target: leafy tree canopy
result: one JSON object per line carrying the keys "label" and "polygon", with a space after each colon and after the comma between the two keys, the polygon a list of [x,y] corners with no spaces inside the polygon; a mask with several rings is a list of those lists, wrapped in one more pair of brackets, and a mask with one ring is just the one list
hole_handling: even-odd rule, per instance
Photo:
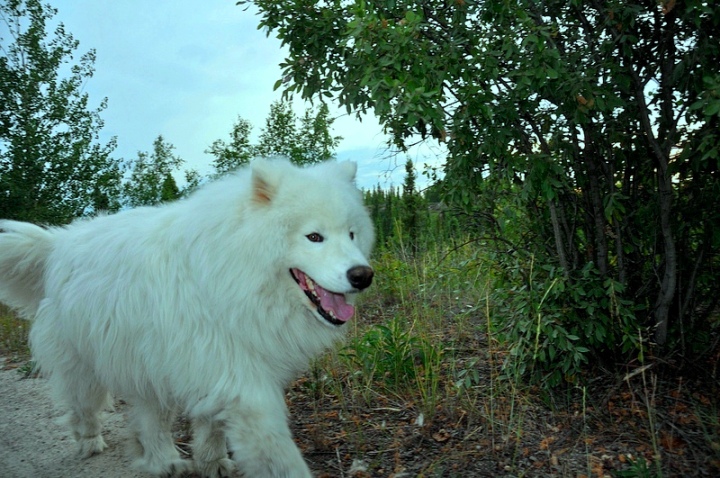
{"label": "leafy tree canopy", "polygon": [[233,170],[245,164],[249,163],[253,156],[253,147],[250,143],[250,135],[252,127],[250,122],[238,116],[237,122],[233,124],[229,142],[219,139],[213,142],[211,146],[204,152],[212,155],[216,158],[211,162],[218,176]]}
{"label": "leafy tree canopy", "polygon": [[49,223],[64,223],[77,216],[101,209],[117,209],[121,172],[117,162],[109,156],[116,147],[114,139],[106,144],[98,143],[98,134],[103,125],[99,114],[106,106],[105,99],[97,109],[90,109],[88,95],[82,92],[84,83],[94,74],[95,50],[82,54],[77,63],[70,64],[79,44],[60,23],[50,36],[47,31],[47,24],[57,11],[37,0],[10,0],[0,3],[0,37],[0,217]]}
{"label": "leafy tree canopy", "polygon": [[254,152],[258,156],[284,156],[288,157],[297,164],[310,164],[334,158],[334,151],[342,137],[332,136],[330,130],[334,119],[330,117],[329,110],[326,104],[321,104],[317,111],[307,109],[303,117],[298,119],[289,102],[277,101],[271,105],[270,112]]}
{"label": "leafy tree canopy", "polygon": [[239,116],[232,128],[229,143],[218,138],[205,152],[216,157],[212,162],[216,176],[224,174],[250,162],[253,157],[262,156],[266,157],[283,156],[300,165],[312,164],[334,158],[336,148],[342,138],[331,134],[332,125],[335,119],[330,116],[328,106],[322,103],[318,109],[307,109],[302,117],[298,118],[290,102],[276,101],[271,105],[269,114],[256,144],[251,143],[252,124]]}
{"label": "leafy tree canopy", "polygon": [[151,153],[139,151],[136,159],[131,163],[130,168],[131,173],[128,181],[124,183],[123,190],[127,205],[131,207],[154,205],[164,201],[176,199],[180,196],[180,192],[174,179],[172,173],[179,169],[184,161],[173,153],[175,147],[160,135],[153,141],[153,148]]}

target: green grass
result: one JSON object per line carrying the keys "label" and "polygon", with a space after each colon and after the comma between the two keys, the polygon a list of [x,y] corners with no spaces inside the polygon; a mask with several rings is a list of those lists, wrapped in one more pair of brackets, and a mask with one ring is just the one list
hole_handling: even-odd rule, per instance
{"label": "green grass", "polygon": [[29,322],[19,318],[11,311],[0,303],[0,354],[12,362],[18,362],[27,361],[30,356],[30,351],[28,347],[28,342]]}
{"label": "green grass", "polygon": [[[563,385],[550,388],[527,382],[531,357],[539,352],[537,324],[551,319],[541,316],[538,308],[525,358],[512,355],[518,349],[499,328],[503,318],[493,315],[509,308],[491,302],[502,296],[490,290],[493,267],[469,248],[449,252],[438,247],[413,259],[405,256],[402,249],[395,251],[380,250],[375,256],[376,281],[364,298],[346,342],[316,362],[313,373],[304,377],[304,385],[322,378],[322,382],[309,387],[324,388],[316,401],[317,420],[335,403],[345,421],[342,432],[344,446],[361,456],[375,446],[388,450],[407,446],[396,438],[386,415],[401,416],[403,423],[418,427],[432,447],[440,445],[443,451],[421,469],[418,476],[466,476],[452,471],[471,456],[487,456],[490,463],[502,463],[503,472],[493,476],[610,476],[618,470],[644,477],[646,462],[649,476],[661,477],[667,460],[683,460],[682,455],[663,450],[660,438],[665,431],[658,428],[659,413],[672,404],[655,402],[654,398],[669,386],[641,373],[625,385],[643,395],[640,407],[622,402],[632,420],[623,421],[621,433],[609,425],[618,418],[604,407],[608,399],[606,386],[619,378],[595,368],[596,377],[586,373]],[[716,456],[718,430],[716,414],[702,419],[705,443],[689,443],[695,456]],[[443,446],[445,433],[462,438],[453,450]],[[634,460],[606,451],[615,446],[620,441]],[[613,401],[627,392],[610,389]],[[374,470],[388,470],[388,458]],[[630,437],[624,442],[616,436],[617,432]],[[529,468],[528,455],[535,459]],[[353,422],[347,417],[363,417]]]}

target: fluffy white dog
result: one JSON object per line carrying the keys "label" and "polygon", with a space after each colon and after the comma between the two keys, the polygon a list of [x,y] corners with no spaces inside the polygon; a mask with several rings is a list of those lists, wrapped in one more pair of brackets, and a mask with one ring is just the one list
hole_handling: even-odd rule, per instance
{"label": "fluffy white dog", "polygon": [[[329,162],[301,169],[284,160],[258,160],[251,167],[208,185],[186,199],[157,207],[141,208],[47,229],[21,222],[0,220],[0,299],[34,321],[30,334],[31,349],[40,369],[48,375],[57,400],[69,410],[68,421],[85,457],[104,450],[99,414],[115,393],[131,404],[130,422],[140,449],[136,465],[146,472],[163,476],[193,471],[212,477],[226,475],[234,468],[228,454],[247,477],[308,477],[311,472],[294,443],[287,422],[284,387],[308,366],[308,362],[342,336],[344,325],[354,315],[353,297],[372,283],[373,271],[367,262],[375,235],[355,182],[356,164]],[[174,446],[170,431],[175,411],[185,412],[194,422],[193,462],[181,459]]]}

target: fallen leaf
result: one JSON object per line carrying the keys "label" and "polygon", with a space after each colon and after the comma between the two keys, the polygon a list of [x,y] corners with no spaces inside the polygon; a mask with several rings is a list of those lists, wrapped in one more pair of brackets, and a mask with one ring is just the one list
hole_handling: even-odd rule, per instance
{"label": "fallen leaf", "polygon": [[432,436],[434,440],[440,443],[446,442],[450,437],[449,433],[444,429],[442,429],[432,435]]}
{"label": "fallen leaf", "polygon": [[556,440],[555,437],[545,437],[540,443],[539,448],[542,450],[548,450],[550,446],[550,444],[554,442]]}
{"label": "fallen leaf", "polygon": [[661,431],[660,443],[667,451],[672,452],[676,452],[683,448],[685,444],[681,438],[666,431]]}

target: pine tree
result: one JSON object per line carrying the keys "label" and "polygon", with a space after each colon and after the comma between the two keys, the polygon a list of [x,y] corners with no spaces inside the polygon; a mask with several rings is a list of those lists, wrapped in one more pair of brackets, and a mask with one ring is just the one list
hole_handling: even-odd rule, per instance
{"label": "pine tree", "polygon": [[172,201],[180,197],[180,191],[172,174],[168,173],[163,181],[161,191],[161,202]]}
{"label": "pine tree", "polygon": [[416,175],[412,160],[408,158],[405,165],[406,174],[403,186],[402,207],[402,217],[403,231],[408,243],[409,249],[414,256],[417,252],[419,247],[419,214],[420,198],[418,194],[415,190]]}

